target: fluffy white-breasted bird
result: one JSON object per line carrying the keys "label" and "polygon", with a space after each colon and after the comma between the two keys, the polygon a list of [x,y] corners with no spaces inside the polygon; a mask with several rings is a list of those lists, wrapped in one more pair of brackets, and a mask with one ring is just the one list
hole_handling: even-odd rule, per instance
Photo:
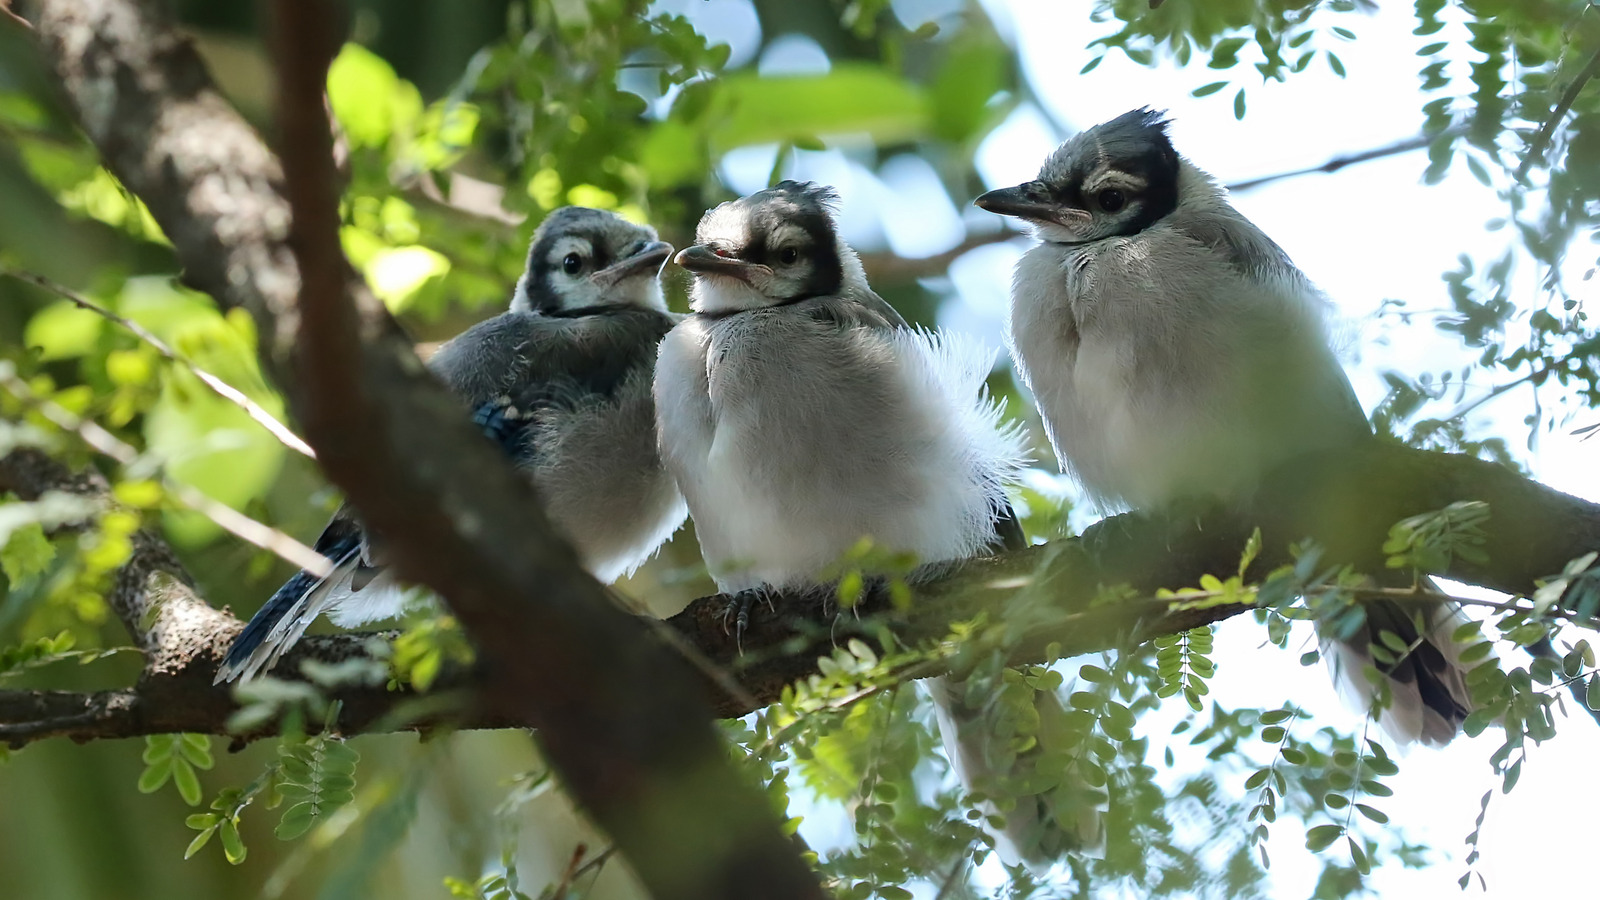
{"label": "fluffy white-breasted bird", "polygon": [[[1272,240],[1230,205],[1222,187],[1172,147],[1163,114],[1140,108],[1065,141],[1046,161],[1034,181],[981,195],[977,206],[1027,221],[1040,241],[1018,262],[1012,292],[1010,339],[1018,369],[1038,404],[1062,467],[1102,504],[1148,508],[1208,497],[1243,506],[1269,471],[1304,454],[1348,448],[1373,439],[1368,422],[1329,344],[1324,317],[1327,300]],[[1412,652],[1386,670],[1394,700],[1380,720],[1397,739],[1442,744],[1455,735],[1471,706],[1450,634],[1463,619],[1453,605],[1441,604],[1425,612],[1425,632]],[[1371,696],[1362,669],[1372,661],[1367,648],[1378,629],[1393,631],[1409,643],[1419,638],[1409,614],[1396,605],[1369,605],[1366,626],[1333,642],[1329,657],[1342,683]]]}
{"label": "fluffy white-breasted bird", "polygon": [[[982,393],[993,356],[953,337],[913,329],[869,287],[858,257],[837,235],[831,189],[808,183],[787,182],[716,208],[700,220],[695,245],[679,253],[677,262],[694,273],[691,315],[663,340],[655,388],[662,456],[684,492],[710,573],[725,592],[814,584],[865,536],[884,550],[913,554],[921,562],[958,559],[1026,543],[1005,499],[1004,486],[1016,476],[1022,455],[1018,437]],[[983,766],[985,735],[965,725],[959,685],[933,684],[952,760],[966,775]],[[1021,802],[1008,828],[1023,852],[1062,844],[1039,834],[1056,824]]]}

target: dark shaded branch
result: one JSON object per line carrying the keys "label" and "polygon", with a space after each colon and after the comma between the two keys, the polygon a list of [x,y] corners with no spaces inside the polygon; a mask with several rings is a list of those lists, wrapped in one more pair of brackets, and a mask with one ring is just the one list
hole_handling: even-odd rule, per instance
{"label": "dark shaded branch", "polygon": [[[478,695],[490,715],[525,718],[538,728],[544,751],[580,803],[614,838],[649,891],[657,898],[821,898],[821,887],[782,833],[763,794],[736,776],[694,673],[640,622],[608,602],[604,588],[580,568],[575,552],[553,529],[529,485],[460,417],[456,400],[422,372],[408,343],[341,253],[332,139],[321,101],[327,68],[338,45],[325,8],[302,0],[282,0],[274,5],[279,114],[287,195],[293,213],[290,240],[303,282],[295,356],[298,377],[318,389],[298,391],[297,410],[327,472],[403,562],[399,572],[442,593],[474,639],[487,672]],[[682,852],[685,845],[704,849],[691,863]],[[532,595],[535,602],[506,603],[505,598]]]}
{"label": "dark shaded branch", "polygon": [[1541,160],[1561,121],[1571,109],[1583,89],[1600,71],[1600,50],[1596,50],[1582,69],[1576,74],[1530,143],[1516,174],[1518,180],[1524,178],[1534,163]]}
{"label": "dark shaded branch", "polygon": [[[256,317],[266,367],[280,379],[324,469],[395,552],[398,574],[442,593],[477,643],[487,676],[476,696],[489,719],[526,721],[539,729],[546,754],[580,804],[612,835],[648,889],[658,898],[821,898],[821,889],[781,831],[763,795],[737,777],[715,728],[698,677],[639,622],[615,607],[546,522],[531,488],[460,415],[458,403],[431,379],[339,250],[331,144],[321,96],[325,66],[338,41],[329,21],[339,10],[305,0],[277,4],[280,124],[287,162],[284,169],[214,88],[201,62],[157,0],[47,0],[40,5],[39,36],[84,126],[111,171],[145,201],[173,244],[189,284]],[[690,866],[682,847],[698,848]]]}

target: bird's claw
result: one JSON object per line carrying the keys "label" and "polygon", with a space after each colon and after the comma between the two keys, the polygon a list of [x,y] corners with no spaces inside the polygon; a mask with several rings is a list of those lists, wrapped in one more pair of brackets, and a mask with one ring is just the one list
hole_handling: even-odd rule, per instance
{"label": "bird's claw", "polygon": [[776,612],[775,604],[769,591],[761,587],[737,591],[733,594],[723,612],[723,621],[725,633],[729,631],[729,620],[732,619],[732,633],[735,638],[737,652],[742,655],[742,636],[748,628],[751,610],[757,603],[764,602],[771,611]]}

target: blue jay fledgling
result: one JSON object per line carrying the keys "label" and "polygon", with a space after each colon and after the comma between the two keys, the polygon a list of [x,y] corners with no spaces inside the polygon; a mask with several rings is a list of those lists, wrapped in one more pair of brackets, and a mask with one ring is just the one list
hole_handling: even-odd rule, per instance
{"label": "blue jay fledgling", "polygon": [[[836,234],[831,188],[790,181],[717,207],[702,217],[693,246],[679,253],[676,262],[695,273],[691,313],[662,343],[655,388],[662,457],[684,492],[709,571],[725,592],[815,584],[865,535],[887,550],[912,553],[921,562],[964,558],[1026,543],[1005,499],[1004,485],[1015,478],[1022,457],[1018,434],[1000,424],[1000,412],[981,392],[993,356],[956,340],[913,329],[869,287],[858,257]],[[964,725],[958,684],[931,684],[952,761],[965,776],[984,770],[984,733]],[[1047,825],[1021,803],[1007,824],[1027,853]]]}
{"label": "blue jay fledgling", "polygon": [[699,222],[696,245],[678,253],[677,263],[695,273],[691,314],[663,340],[654,383],[662,457],[684,492],[710,573],[725,592],[810,584],[865,536],[891,551],[910,552],[923,562],[972,557],[996,540],[997,521],[1020,456],[1017,436],[999,425],[999,411],[980,394],[991,359],[960,342],[913,329],[867,285],[858,257],[835,233],[831,188],[786,181],[773,188],[716,207]]}
{"label": "blue jay fledgling", "polygon": [[[986,193],[975,201],[983,209],[1028,221],[1040,240],[1018,263],[1013,284],[1010,340],[1019,371],[1038,403],[1060,463],[1100,502],[1144,508],[1208,496],[1243,505],[1269,470],[1302,454],[1353,446],[1372,439],[1366,418],[1329,346],[1323,316],[1327,301],[1274,242],[1234,209],[1215,180],[1173,150],[1163,114],[1141,108],[1083,132],[1058,147],[1032,182]],[[1382,724],[1398,739],[1443,744],[1455,734],[1471,706],[1450,636],[1460,611],[1443,603],[1429,615],[1431,629],[1418,648],[1387,673],[1395,692]],[[1371,696],[1362,671],[1371,635],[1365,630],[1338,644],[1329,662],[1359,690]],[[1416,628],[1398,605],[1369,605],[1367,622],[1412,641]]]}
{"label": "blue jay fledgling", "polygon": [[[550,214],[534,233],[526,267],[507,312],[478,324],[441,347],[429,362],[430,369],[461,397],[475,421],[533,481],[552,521],[573,542],[588,571],[607,583],[644,561],[684,520],[687,508],[657,454],[651,385],[658,344],[678,319],[666,311],[657,276],[674,248],[656,239],[655,231],[601,210],[567,206]],[[336,514],[314,547],[338,566],[327,580],[302,571],[285,583],[252,619],[230,649],[217,675],[218,682],[254,675],[272,665],[322,612],[343,628],[398,614],[405,596],[382,565],[381,540],[365,531],[348,506]]]}

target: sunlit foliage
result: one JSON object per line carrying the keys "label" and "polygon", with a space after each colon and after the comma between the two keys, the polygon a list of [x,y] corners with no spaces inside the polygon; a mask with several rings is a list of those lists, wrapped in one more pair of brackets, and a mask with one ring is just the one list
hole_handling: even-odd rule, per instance
{"label": "sunlit foliage", "polygon": [[[935,647],[849,641],[772,707],[724,726],[730,751],[795,832],[806,818],[843,823],[833,844],[813,849],[816,869],[839,898],[1083,896],[1114,888],[1139,897],[1270,897],[1268,837],[1281,829],[1304,838],[1272,846],[1317,856],[1317,897],[1359,896],[1373,866],[1435,863],[1383,809],[1398,762],[1373,735],[1315,722],[1297,707],[1225,709],[1208,689],[1221,659],[1206,627],[1092,658],[1018,670],[1003,665],[1032,609],[1007,609],[963,625]],[[616,209],[682,244],[702,210],[731,195],[718,167],[732,150],[772,146],[774,180],[797,155],[839,149],[870,170],[903,153],[926,159],[959,209],[982,187],[972,159],[982,137],[1039,91],[978,3],[910,25],[884,0],[740,6],[772,38],[804,33],[828,55],[826,72],[769,77],[679,16],[634,0],[463,3],[459,22],[409,20],[414,5],[363,4],[327,84],[344,177],[342,248],[391,310],[426,344],[500,309],[522,268],[528,233],[549,210],[568,203]],[[310,464],[195,377],[194,366],[213,373],[277,417],[285,403],[258,367],[252,322],[185,288],[159,226],[101,165],[59,105],[26,32],[0,21],[0,272],[41,273],[155,334],[180,356],[172,362],[123,327],[24,281],[0,277],[0,366],[27,389],[0,391],[0,452],[28,444],[110,475],[117,504],[101,509],[61,495],[0,505],[0,682],[68,688],[112,685],[133,670],[103,598],[140,525],[163,528],[214,604],[252,611],[290,569],[177,502],[166,486],[179,482],[290,533],[309,537],[337,502]],[[89,764],[74,746],[28,748],[60,814],[87,822],[30,877],[94,860],[117,878],[134,864],[169,897],[359,895],[509,899],[624,894],[631,889],[602,844],[551,800],[560,790],[536,758],[461,735],[348,739],[326,732],[328,686],[356,678],[426,691],[441,668],[471,659],[463,637],[449,617],[420,617],[376,664],[309,673],[308,683],[264,682],[241,693],[240,731],[278,724],[284,737],[218,760],[207,737],[177,734],[95,751],[109,774],[95,784],[132,798],[95,800],[69,788]],[[1440,274],[1447,311],[1434,320],[1479,356],[1462,370],[1394,372],[1373,424],[1392,440],[1522,462],[1508,442],[1469,428],[1468,412],[1505,394],[1524,402],[1527,433],[1600,428],[1600,341],[1579,287],[1594,278],[1600,197],[1600,13],[1583,4],[1419,0],[1415,33],[1431,37],[1415,63],[1427,94],[1416,125],[1430,140],[1418,174],[1434,183],[1461,166],[1503,198],[1502,250]],[[1368,25],[1366,0],[1236,0],[1208,3],[1097,0],[1074,38],[1104,55],[1212,70],[1193,96],[1214,98],[1217,116],[1247,117],[1252,90],[1320,66],[1343,76]],[[1474,668],[1472,734],[1503,721],[1507,739],[1489,762],[1512,790],[1530,745],[1554,737],[1569,681],[1600,708],[1600,681],[1590,643],[1565,636],[1600,607],[1600,577],[1592,555],[1454,636]],[[941,752],[929,702],[913,680],[931,661],[952,662],[988,704],[984,714],[1034,768],[1009,789],[1024,794],[1056,791],[1069,768],[1110,798],[1109,837],[1104,859],[1074,858],[1045,873],[1000,869],[982,819],[1014,799],[964,796]],[[1105,587],[1104,603],[1254,604],[1265,642],[1318,663],[1312,623],[1353,634],[1369,582],[1301,546],[1295,565],[1247,579],[1252,545],[1238,570],[1149,599]],[[1420,587],[1453,558],[1481,556],[1482,503],[1396,522],[1383,552]],[[260,44],[246,5],[238,16],[193,10],[201,48],[246,111],[263,121]],[[689,536],[682,536],[623,590],[662,610],[710,589]],[[931,323],[948,289],[914,267],[875,285],[915,320]],[[137,451],[134,461],[110,466],[40,408],[44,401],[101,425]],[[1029,488],[1023,498],[1033,536],[1050,540],[1069,532],[1070,499]],[[31,758],[0,770],[0,824],[18,834],[42,796],[9,783]],[[1496,643],[1530,647],[1554,635],[1561,652],[1521,666],[1490,653]],[[34,887],[29,896],[105,896],[103,875]],[[1057,691],[1068,713],[1056,723],[1029,718],[1035,692]],[[385,859],[414,854],[426,882],[384,874]],[[1512,280],[1513,264],[1537,266],[1539,290],[1531,296]],[[1378,635],[1376,658],[1410,651],[1394,634]],[[1429,316],[1395,300],[1384,313],[1406,321]],[[464,780],[492,769],[492,797]],[[1481,816],[1464,860],[1473,878]],[[1001,377],[1015,415],[1027,406]]]}

